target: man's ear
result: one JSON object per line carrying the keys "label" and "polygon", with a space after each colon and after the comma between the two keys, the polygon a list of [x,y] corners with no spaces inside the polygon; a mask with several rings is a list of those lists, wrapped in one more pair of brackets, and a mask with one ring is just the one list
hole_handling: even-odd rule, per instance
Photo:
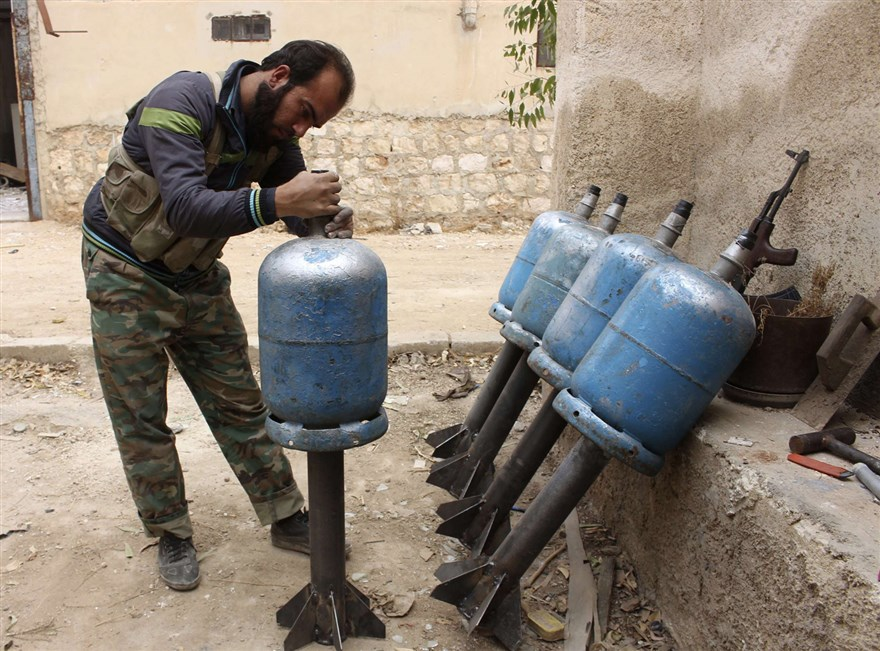
{"label": "man's ear", "polygon": [[282,87],[287,84],[290,78],[290,68],[286,65],[279,65],[270,72],[268,82],[272,90]]}

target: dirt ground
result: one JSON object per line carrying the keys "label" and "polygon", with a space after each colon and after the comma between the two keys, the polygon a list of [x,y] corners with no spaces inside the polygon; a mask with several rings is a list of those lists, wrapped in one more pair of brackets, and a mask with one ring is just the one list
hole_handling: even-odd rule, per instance
{"label": "dirt ground", "polygon": [[[84,363],[40,364],[6,359],[1,364],[3,409],[0,439],[2,455],[2,539],[0,543],[0,595],[4,649],[280,649],[287,631],[275,625],[274,612],[309,581],[309,558],[272,547],[177,374],[171,374],[169,422],[177,433],[204,580],[196,591],[181,594],[166,588],[157,577],[155,541],[142,534],[128,492],[94,373]],[[387,629],[386,639],[349,638],[345,649],[501,649],[494,640],[466,634],[453,607],[428,597],[437,582],[432,573],[443,562],[464,558],[466,551],[454,540],[433,533],[439,522],[435,507],[451,499],[444,490],[425,484],[431,449],[423,439],[430,430],[460,420],[474,397],[441,401],[434,397],[456,387],[460,381],[448,373],[466,370],[479,382],[488,370],[491,356],[445,359],[415,354],[399,357],[389,367],[389,432],[375,443],[346,452],[346,528],[353,550],[346,568],[349,579],[368,596]],[[639,599],[635,572],[621,556],[611,533],[582,514],[581,523],[587,555],[596,566],[603,555],[618,557],[614,608],[606,649],[672,649],[672,642],[655,607]],[[541,609],[566,616],[568,559],[563,550],[523,593],[523,610]],[[524,650],[562,649],[564,642],[542,642],[524,623]],[[288,451],[301,487],[306,491],[306,454]],[[540,403],[536,392],[504,451],[504,456]],[[524,578],[529,579],[544,559],[565,540],[559,531]],[[549,468],[528,492],[533,496]]]}
{"label": "dirt ground", "polygon": [[[309,582],[309,558],[272,547],[179,377],[171,372],[168,421],[177,433],[203,575],[201,586],[189,594],[171,591],[157,578],[155,541],[142,534],[127,488],[91,359],[52,364],[0,359],[0,639],[3,649],[281,649],[286,631],[275,623],[275,611]],[[491,355],[455,357],[415,353],[399,356],[389,364],[388,432],[381,440],[346,452],[346,528],[353,550],[346,567],[348,577],[367,596],[386,627],[386,639],[349,638],[344,648],[354,650],[419,649],[477,650],[502,648],[495,640],[466,634],[455,607],[428,597],[437,581],[432,574],[441,563],[466,557],[466,550],[453,540],[434,533],[440,521],[434,509],[451,498],[445,491],[424,483],[432,462],[425,436],[434,429],[462,420],[476,394],[444,401],[436,398],[457,386],[456,373],[466,370],[480,383],[490,368]],[[392,340],[432,333],[481,336],[498,330],[485,313],[523,236],[475,233],[435,237],[429,245],[435,264],[454,269],[455,283],[440,283],[425,260],[425,243],[400,236],[367,237],[367,244],[380,252],[389,270],[389,320]],[[2,228],[2,337],[88,337],[88,312],[78,268],[78,232],[75,226],[3,223]],[[599,649],[673,649],[673,638],[657,607],[639,596],[637,572],[621,554],[612,534],[586,513],[579,514],[586,556],[595,568],[604,556],[617,560],[609,632]],[[533,576],[550,553],[565,544],[559,531],[528,572],[522,600],[523,611],[541,609],[564,617],[568,607],[568,559],[564,550]],[[233,293],[253,336],[258,261],[287,236],[266,231],[231,242],[226,260],[233,268]],[[564,643],[539,640],[523,620],[524,650],[562,650]],[[501,454],[502,461],[540,403],[536,391]],[[302,489],[307,492],[305,453],[287,451]],[[550,473],[548,466],[521,501],[524,507]],[[440,310],[414,309],[426,291]]]}

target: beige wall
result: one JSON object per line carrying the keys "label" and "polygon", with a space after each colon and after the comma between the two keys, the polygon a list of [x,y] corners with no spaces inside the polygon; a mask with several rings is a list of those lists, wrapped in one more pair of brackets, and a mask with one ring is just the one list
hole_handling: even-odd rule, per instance
{"label": "beige wall", "polygon": [[[47,0],[47,5],[55,30],[87,30],[86,34],[63,34],[59,39],[40,32],[38,84],[44,92],[47,130],[88,123],[119,124],[121,114],[152,85],[178,69],[223,69],[236,58],[259,59],[291,39],[310,38],[326,40],[340,46],[351,59],[359,83],[351,108],[358,111],[441,117],[453,114],[490,115],[499,111],[498,92],[507,78],[512,77],[510,65],[501,56],[503,46],[513,39],[502,18],[506,0],[480,0],[476,30],[465,30],[459,14],[462,4],[459,0],[310,0],[218,2],[207,0]],[[211,40],[211,16],[250,13],[268,14],[272,22],[271,42],[236,43]],[[89,101],[84,92],[94,95],[99,101]]]}
{"label": "beige wall", "polygon": [[631,199],[619,230],[651,234],[678,198],[692,199],[696,205],[680,249],[689,261],[707,268],[727,243],[759,213],[769,193],[783,184],[793,165],[784,150],[808,148],[812,154],[777,216],[772,242],[779,247],[797,247],[801,252],[794,268],[762,266],[749,291],[775,290],[793,283],[804,292],[818,263],[838,262],[830,291],[842,302],[858,291],[873,296],[880,285],[880,50],[880,3],[869,0],[691,0],[578,2],[562,0],[559,7],[557,128],[555,138],[555,204],[573,200],[587,181],[627,193]]}
{"label": "beige wall", "polygon": [[[873,296],[880,288],[880,4],[871,0],[691,0],[574,2],[562,0],[559,7],[557,124],[555,133],[554,192],[558,204],[574,198],[586,182],[629,193],[630,201],[618,230],[650,235],[680,196],[696,202],[685,238],[675,247],[685,259],[707,269],[726,245],[759,213],[770,192],[782,186],[793,165],[784,150],[808,148],[812,155],[778,214],[772,241],[778,247],[798,247],[799,259],[792,268],[761,266],[749,292],[780,290],[792,282],[804,293],[818,263],[838,263],[830,289],[839,309],[855,292]],[[875,616],[870,603],[863,610],[853,604],[871,588],[851,578],[836,584],[821,569],[830,558],[823,549],[814,560],[798,548],[800,537],[768,504],[744,507],[736,517],[715,510],[725,495],[726,455],[692,436],[669,458],[661,480],[608,470],[591,489],[589,498],[640,569],[640,589],[657,598],[683,649],[804,648],[872,648]],[[779,540],[779,547],[761,555],[766,540]],[[805,626],[792,626],[792,612],[804,616]],[[880,386],[872,383],[875,403]],[[811,583],[811,572],[824,578]]]}
{"label": "beige wall", "polygon": [[[125,110],[164,77],[180,69],[221,70],[238,58],[257,60],[294,38],[316,38],[335,43],[347,53],[357,74],[357,86],[353,102],[324,132],[304,142],[305,151],[320,157],[320,165],[348,171],[345,199],[365,218],[361,226],[398,227],[414,222],[435,221],[458,230],[482,223],[526,223],[549,204],[551,119],[530,132],[511,127],[501,117],[500,91],[515,78],[511,64],[502,55],[504,45],[514,39],[502,14],[508,0],[478,0],[475,30],[463,28],[461,0],[310,0],[219,2],[204,0],[47,0],[47,5],[55,30],[86,30],[54,37],[45,34],[34,2],[30,4],[38,152],[44,216],[51,219],[78,219],[83,195],[103,171],[108,147],[121,132]],[[235,13],[266,13],[272,20],[272,40],[267,43],[214,42],[211,38],[211,16]],[[349,142],[321,142],[338,136]]]}

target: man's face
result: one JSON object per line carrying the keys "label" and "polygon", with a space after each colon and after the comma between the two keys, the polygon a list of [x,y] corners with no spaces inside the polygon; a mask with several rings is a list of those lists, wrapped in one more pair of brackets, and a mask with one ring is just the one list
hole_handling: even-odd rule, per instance
{"label": "man's face", "polygon": [[247,127],[249,144],[256,149],[265,151],[271,146],[286,143],[293,137],[303,137],[310,127],[321,127],[338,113],[342,107],[338,99],[342,83],[339,73],[334,68],[326,68],[308,83],[290,87],[287,66],[279,66],[267,81],[262,81],[258,89]]}

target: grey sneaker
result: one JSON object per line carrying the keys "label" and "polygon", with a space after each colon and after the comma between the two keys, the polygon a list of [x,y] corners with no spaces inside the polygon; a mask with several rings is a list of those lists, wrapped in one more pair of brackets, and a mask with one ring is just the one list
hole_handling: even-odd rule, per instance
{"label": "grey sneaker", "polygon": [[169,533],[164,533],[160,539],[158,549],[158,558],[159,572],[163,581],[174,590],[185,591],[194,589],[200,583],[200,572],[196,552],[191,538],[183,539]]}
{"label": "grey sneaker", "polygon": [[[309,529],[309,514],[305,508],[293,515],[273,523],[270,528],[271,541],[274,546],[284,549],[310,554]],[[351,551],[351,544],[345,541],[345,556],[348,557]]]}

